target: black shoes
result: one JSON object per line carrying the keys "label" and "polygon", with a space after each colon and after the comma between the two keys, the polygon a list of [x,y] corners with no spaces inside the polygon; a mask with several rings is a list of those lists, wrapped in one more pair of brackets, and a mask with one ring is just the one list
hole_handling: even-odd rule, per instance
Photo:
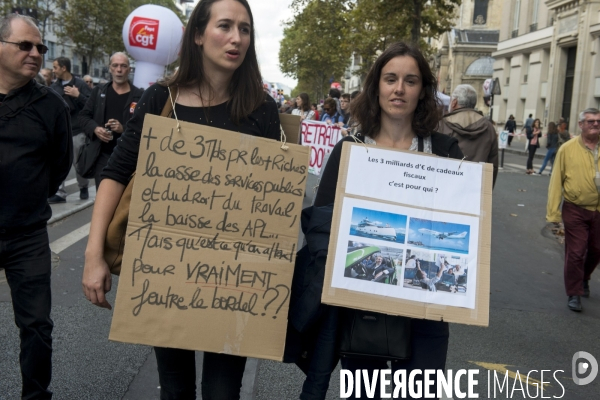
{"label": "black shoes", "polygon": [[89,197],[88,188],[81,188],[80,191],[80,196],[79,196],[81,200],[87,200]]}
{"label": "black shoes", "polygon": [[48,199],[48,203],[51,204],[66,203],[66,199],[59,196],[55,194],[49,198]]}
{"label": "black shoes", "polygon": [[578,312],[582,311],[582,307],[581,300],[580,296],[569,296],[568,299],[568,306],[570,310]]}

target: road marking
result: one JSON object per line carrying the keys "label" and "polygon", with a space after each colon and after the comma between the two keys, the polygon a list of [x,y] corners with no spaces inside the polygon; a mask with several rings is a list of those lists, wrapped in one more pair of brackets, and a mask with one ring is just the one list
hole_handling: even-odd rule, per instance
{"label": "road marking", "polygon": [[[513,365],[498,364],[481,362],[469,361],[471,363],[479,366],[485,369],[498,372],[502,374],[508,374],[509,377],[513,379],[513,380],[517,378],[517,374],[505,368]],[[521,373],[519,373],[518,378],[522,383],[528,384],[534,387],[536,387],[535,383],[541,386],[543,383],[530,377],[526,377],[524,382],[522,378]],[[547,383],[544,383],[543,386],[547,387],[552,386]]]}
{"label": "road marking", "polygon": [[50,244],[50,248],[54,253],[59,254],[66,249],[80,240],[84,238],[89,235],[90,223],[88,223],[60,238],[56,240]]}

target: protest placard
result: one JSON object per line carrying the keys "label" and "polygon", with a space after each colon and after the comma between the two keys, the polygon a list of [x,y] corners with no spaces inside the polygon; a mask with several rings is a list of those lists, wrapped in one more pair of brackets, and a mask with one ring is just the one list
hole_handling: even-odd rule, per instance
{"label": "protest placard", "polygon": [[339,126],[317,121],[309,121],[303,120],[301,127],[301,133],[302,145],[310,147],[310,154],[309,173],[316,175],[320,175],[321,168],[326,154],[330,153],[333,148],[342,138],[341,129]]}
{"label": "protest placard", "polygon": [[322,301],[328,304],[395,315],[487,326],[489,317],[489,284],[490,273],[492,164],[475,163],[412,152],[345,143],[342,153],[329,248]]}
{"label": "protest placard", "polygon": [[281,124],[286,136],[286,141],[289,143],[300,144],[300,126],[301,118],[299,115],[283,114],[279,114]]}
{"label": "protest placard", "polygon": [[308,148],[290,143],[285,151],[279,142],[209,127],[182,122],[180,133],[173,119],[146,115],[141,137],[135,184],[133,190],[122,267],[110,336],[110,340],[281,360],[284,347],[289,297],[299,230],[300,216],[307,174]]}

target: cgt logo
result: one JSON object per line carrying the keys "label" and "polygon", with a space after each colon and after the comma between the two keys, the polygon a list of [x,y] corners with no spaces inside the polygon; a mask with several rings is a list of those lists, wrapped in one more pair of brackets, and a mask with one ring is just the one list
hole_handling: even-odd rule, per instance
{"label": "cgt logo", "polygon": [[575,384],[580,385],[586,385],[592,382],[596,377],[598,373],[598,363],[594,356],[589,353],[583,351],[579,351],[573,355],[572,362],[572,377]]}
{"label": "cgt logo", "polygon": [[130,25],[129,36],[129,45],[154,50],[156,49],[156,45],[158,34],[159,24],[159,20],[140,17],[133,17]]}

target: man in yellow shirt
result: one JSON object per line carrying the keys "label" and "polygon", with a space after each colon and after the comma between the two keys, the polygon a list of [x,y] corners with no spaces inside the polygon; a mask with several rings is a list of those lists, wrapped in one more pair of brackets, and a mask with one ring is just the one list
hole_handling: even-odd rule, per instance
{"label": "man in yellow shirt", "polygon": [[[579,114],[579,124],[581,135],[563,144],[557,153],[550,181],[546,218],[548,222],[560,222],[562,217],[565,229],[565,253],[564,276],[569,308],[574,311],[582,311],[581,296],[589,298],[589,281],[592,273],[600,261],[600,171],[598,163],[600,128],[600,110],[593,108],[588,108]],[[561,216],[560,205],[564,197]]]}

